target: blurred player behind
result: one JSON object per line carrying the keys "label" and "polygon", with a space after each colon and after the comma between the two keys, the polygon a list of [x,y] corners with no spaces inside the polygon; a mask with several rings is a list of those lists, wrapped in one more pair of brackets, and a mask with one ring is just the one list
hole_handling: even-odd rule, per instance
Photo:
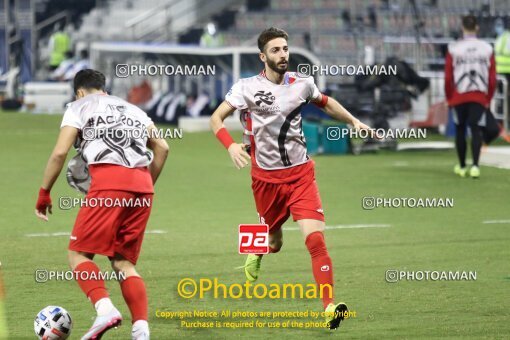
{"label": "blurred player behind", "polygon": [[[476,35],[479,28],[476,19],[473,15],[466,15],[462,20],[463,39],[454,42],[449,45],[445,63],[445,92],[448,104],[452,108],[456,131],[456,146],[459,162],[454,168],[454,173],[464,178],[468,174],[473,178],[480,178],[479,160],[483,139],[482,128],[486,126],[486,115],[496,88],[496,70],[494,52],[492,46],[483,40],[477,39]],[[466,152],[467,148],[466,137],[466,125],[470,128],[472,140],[471,147],[473,163],[468,172],[466,164]]]}
{"label": "blurred player behind", "polygon": [[[150,118],[139,108],[119,98],[104,93],[105,77],[98,71],[87,69],[77,73],[74,79],[74,89],[77,100],[69,104],[62,121],[59,137],[47,164],[35,211],[37,217],[47,221],[46,211],[51,212],[50,191],[59,175],[66,159],[69,150],[75,141],[79,141],[83,159],[87,160],[92,181],[86,199],[108,199],[152,201],[155,183],[164,165],[168,152],[168,146],[165,140],[150,135],[138,134],[139,138],[126,134],[120,138],[114,138],[110,135],[95,133],[103,129],[126,131],[137,128],[149,131],[156,129]],[[93,262],[94,254],[109,256],[113,270],[124,273],[125,279],[120,282],[121,291],[132,315],[132,339],[149,339],[147,294],[144,282],[135,269],[151,207],[133,205],[128,207],[84,206],[80,208],[70,239],[68,257],[71,270],[87,275],[77,275],[76,281],[97,311],[97,316],[92,326],[82,339],[99,339],[108,329],[120,325],[122,317],[111,301],[104,282],[99,275],[100,268]]]}
{"label": "blurred player behind", "polygon": [[[258,38],[259,56],[265,67],[259,75],[242,79],[235,83],[211,118],[211,127],[216,136],[228,151],[235,166],[239,169],[245,167],[251,158],[252,187],[260,222],[269,225],[269,244],[271,253],[277,253],[282,246],[282,232],[281,227],[291,214],[300,227],[308,250],[311,256],[313,274],[317,285],[333,285],[333,268],[323,235],[325,225],[323,210],[315,177],[313,161],[308,157],[302,128],[301,110],[309,101],[320,107],[331,117],[351,124],[357,129],[370,129],[355,118],[335,100],[321,93],[314,83],[313,77],[300,77],[294,72],[287,72],[289,56],[286,31],[276,28],[269,28],[262,32]],[[236,144],[223,125],[223,120],[236,110],[240,110],[245,123],[245,134],[249,135],[250,156],[246,151],[247,144]],[[343,319],[342,313],[332,313],[348,311],[346,305],[342,303],[334,304],[332,291],[324,289],[323,305],[327,313],[326,320],[330,329],[336,329]],[[247,279],[253,282],[258,278],[262,255],[248,255],[244,268]]]}

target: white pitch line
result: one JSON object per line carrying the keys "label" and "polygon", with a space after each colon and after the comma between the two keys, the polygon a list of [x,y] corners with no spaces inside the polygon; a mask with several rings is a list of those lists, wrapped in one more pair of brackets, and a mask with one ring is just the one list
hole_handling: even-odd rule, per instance
{"label": "white pitch line", "polygon": [[[23,236],[30,237],[51,237],[66,236],[70,236],[70,232],[55,232],[53,233],[36,233],[26,234]],[[167,233],[166,231],[162,230],[147,230],[146,229],[145,234],[163,234]]]}
{"label": "white pitch line", "polygon": [[[388,224],[350,224],[348,225],[347,225],[326,226],[325,229],[329,230],[338,229],[349,229],[368,228],[384,228],[392,226]],[[300,228],[298,227],[285,227],[282,229],[292,231],[296,230],[300,230]]]}
{"label": "white pitch line", "polygon": [[25,234],[26,237],[43,237],[60,236],[70,236],[70,233],[68,232],[56,232],[54,233],[39,233]]}
{"label": "white pitch line", "polygon": [[510,220],[486,220],[488,221],[483,221],[483,224],[509,224],[510,222]]}

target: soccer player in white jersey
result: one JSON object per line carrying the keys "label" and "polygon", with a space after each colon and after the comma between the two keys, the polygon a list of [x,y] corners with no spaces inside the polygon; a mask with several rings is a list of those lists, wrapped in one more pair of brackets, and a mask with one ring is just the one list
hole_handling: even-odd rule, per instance
{"label": "soccer player in white jersey", "polygon": [[97,316],[92,326],[82,339],[99,339],[108,330],[121,324],[122,317],[111,301],[99,268],[92,259],[96,254],[108,256],[115,271],[123,273],[124,279],[120,283],[122,294],[132,316],[132,339],[149,339],[147,294],[144,282],[135,269],[151,207],[140,203],[152,201],[155,183],[167,158],[168,148],[166,141],[150,133],[156,128],[147,114],[137,107],[119,98],[107,95],[104,90],[105,76],[96,70],[86,69],[77,73],[74,79],[74,89],[77,100],[69,104],[63,118],[59,137],[47,164],[35,211],[38,218],[48,221],[47,212],[51,213],[50,191],[61,171],[70,149],[76,141],[89,168],[92,181],[85,199],[140,202],[124,206],[109,206],[93,205],[80,207],[70,239],[68,255],[70,267],[78,274],[74,276],[79,286],[96,309]]}
{"label": "soccer player in white jersey", "polygon": [[[333,266],[326,247],[323,232],[325,227],[323,210],[314,173],[314,162],[307,156],[305,139],[302,130],[301,110],[304,105],[311,102],[320,107],[329,115],[335,119],[349,123],[357,130],[369,130],[370,128],[355,118],[334,99],[322,94],[314,83],[313,77],[300,77],[296,72],[287,72],[289,59],[288,36],[286,32],[277,28],[270,28],[263,31],[258,38],[259,56],[265,66],[263,71],[257,76],[241,79],[235,83],[211,118],[210,125],[216,136],[228,151],[233,162],[238,169],[246,167],[251,159],[252,187],[258,214],[261,222],[269,225],[269,244],[271,253],[277,253],[282,248],[282,232],[281,227],[291,214],[300,227],[311,258],[313,275],[318,285],[333,286]],[[330,329],[338,328],[348,307],[343,303],[334,303],[332,290],[325,289],[322,299],[326,315],[326,321]],[[249,144],[236,144],[223,125],[223,120],[236,110],[240,110],[245,124],[245,134],[249,136]],[[249,254],[244,267],[246,276],[249,281],[255,281],[259,275],[262,256]]]}

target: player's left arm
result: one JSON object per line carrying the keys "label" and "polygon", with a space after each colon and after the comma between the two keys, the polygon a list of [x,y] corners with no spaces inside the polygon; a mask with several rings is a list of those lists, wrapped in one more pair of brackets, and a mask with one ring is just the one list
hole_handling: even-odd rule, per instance
{"label": "player's left arm", "polygon": [[47,209],[50,214],[52,213],[52,206],[50,192],[63,167],[69,151],[78,136],[78,129],[70,126],[63,126],[61,129],[55,146],[51,154],[47,163],[43,178],[43,180],[36,205],[35,213],[37,217],[43,220],[48,221],[46,213]]}
{"label": "player's left arm", "polygon": [[494,95],[497,85],[497,77],[496,66],[495,57],[494,53],[493,53],[490,58],[489,72],[488,91],[488,96],[487,94],[488,102],[487,107],[491,106],[490,105],[490,101],[493,99]]}
{"label": "player's left arm", "polygon": [[356,118],[336,100],[323,94],[320,95],[319,100],[313,101],[316,105],[320,107],[323,111],[331,117],[337,120],[350,124],[357,130],[370,130],[371,128]]}
{"label": "player's left arm", "polygon": [[168,156],[169,150],[168,144],[165,139],[161,138],[154,138],[151,136],[155,136],[158,134],[150,132],[156,130],[156,125],[152,124],[146,128],[149,132],[150,137],[147,142],[148,147],[153,151],[154,156],[152,161],[149,166],[149,170],[152,178],[153,184],[155,184],[162,170]]}

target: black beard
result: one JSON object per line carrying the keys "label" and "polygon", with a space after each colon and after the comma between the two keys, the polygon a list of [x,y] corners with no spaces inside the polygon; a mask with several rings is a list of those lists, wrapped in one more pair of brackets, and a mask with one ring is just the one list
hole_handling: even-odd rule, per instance
{"label": "black beard", "polygon": [[274,62],[268,59],[267,63],[270,69],[277,73],[278,73],[281,75],[285,74],[288,68],[288,62],[286,65],[284,69],[279,68],[277,64],[277,63]]}

